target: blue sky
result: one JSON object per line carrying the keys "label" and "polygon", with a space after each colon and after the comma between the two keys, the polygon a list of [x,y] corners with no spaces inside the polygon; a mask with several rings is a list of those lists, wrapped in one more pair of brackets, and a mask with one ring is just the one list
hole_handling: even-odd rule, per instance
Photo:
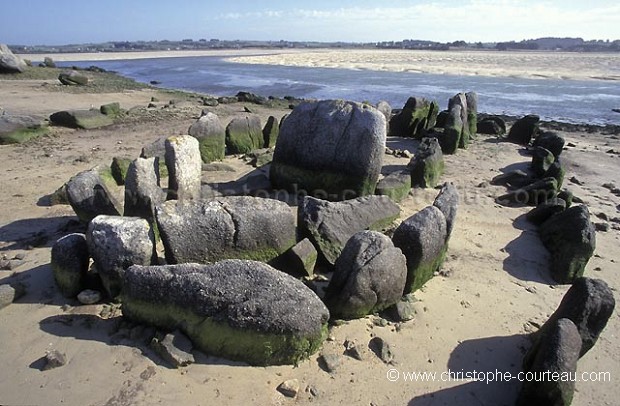
{"label": "blue sky", "polygon": [[291,0],[277,1],[133,0],[22,0],[7,2],[2,5],[2,23],[0,27],[0,43],[31,45],[42,44],[46,45],[131,40],[170,40],[210,38],[229,39],[347,41],[363,42],[408,39],[425,39],[445,42],[457,40],[490,42],[494,41],[517,40],[547,36],[568,36],[589,39],[620,39],[620,2],[604,0],[575,1],[515,0],[405,1],[357,0],[333,1],[317,0],[297,2]]}

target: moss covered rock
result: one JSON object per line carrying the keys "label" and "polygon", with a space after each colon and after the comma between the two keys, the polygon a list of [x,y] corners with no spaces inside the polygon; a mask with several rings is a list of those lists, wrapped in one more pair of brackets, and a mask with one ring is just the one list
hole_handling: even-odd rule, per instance
{"label": "moss covered rock", "polygon": [[89,82],[89,78],[85,75],[78,72],[74,70],[66,72],[59,73],[58,79],[63,85],[74,86],[86,86]]}
{"label": "moss covered rock", "polygon": [[413,187],[432,188],[437,186],[440,178],[444,171],[444,165],[443,154],[438,139],[434,138],[423,138],[414,156],[408,165],[411,172],[411,184]]}
{"label": "moss covered rock", "polygon": [[401,249],[407,260],[408,275],[404,293],[410,293],[418,289],[434,276],[435,272],[439,270],[444,261],[447,248],[447,225],[445,217],[439,208],[433,206],[429,206],[405,220],[395,231],[393,237],[394,245]]}
{"label": "moss covered rock", "polygon": [[465,94],[466,98],[467,106],[467,121],[469,133],[471,137],[474,137],[477,133],[478,99],[477,93],[473,92],[469,92]]}
{"label": "moss covered rock", "polygon": [[97,110],[73,110],[71,111],[62,111],[54,113],[50,116],[50,120],[53,124],[70,128],[89,129],[94,129],[107,126],[114,124],[113,119]]}
{"label": "moss covered rock", "polygon": [[261,122],[259,117],[255,115],[249,114],[242,117],[233,118],[226,128],[225,135],[225,142],[228,154],[245,154],[257,149],[263,148],[264,142]]}
{"label": "moss covered rock", "polygon": [[555,157],[553,153],[546,149],[542,147],[535,147],[532,154],[532,159],[531,168],[536,177],[540,177],[544,175],[548,171],[550,167],[555,161]]}
{"label": "moss covered rock", "polygon": [[438,103],[422,98],[414,97],[410,97],[407,101],[401,112],[393,116],[389,124],[389,134],[393,136],[411,137],[416,139],[420,139],[425,136],[427,131],[435,126],[439,109]]}
{"label": "moss covered rock", "polygon": [[438,138],[443,154],[455,154],[459,147],[462,143],[461,138],[463,135],[463,130],[464,126],[462,116],[462,107],[459,105],[455,105],[448,113],[442,134],[440,132]]}
{"label": "moss covered rock", "polygon": [[118,117],[121,113],[121,108],[119,103],[117,102],[107,104],[103,105],[100,106],[100,112],[105,115],[113,118]]}
{"label": "moss covered rock", "polygon": [[226,139],[226,131],[224,127],[221,123],[218,116],[211,112],[207,112],[189,127],[188,133],[199,141],[200,154],[203,162],[208,163],[224,159],[226,146],[225,137]]}
{"label": "moss covered rock", "polygon": [[375,193],[378,195],[382,195],[390,197],[394,202],[400,202],[408,196],[412,186],[411,173],[407,170],[403,170],[401,171],[393,172],[379,181],[376,187]]}
{"label": "moss covered rock", "polygon": [[516,121],[511,127],[507,137],[508,141],[510,141],[522,145],[528,145],[534,137],[535,138],[539,132],[539,127],[540,117],[536,115],[528,115]]}
{"label": "moss covered rock", "polygon": [[110,166],[110,171],[112,176],[118,185],[121,186],[125,184],[125,180],[129,166],[132,161],[130,158],[122,157],[114,157]]}
{"label": "moss covered rock", "polygon": [[531,205],[535,206],[557,196],[558,186],[557,179],[550,177],[539,180],[497,198],[496,201],[501,204],[514,204]]}
{"label": "moss covered rock", "polygon": [[212,265],[185,264],[173,266],[147,267],[133,266],[125,272],[122,300],[123,315],[132,320],[171,330],[179,328],[190,338],[196,347],[209,354],[255,365],[296,364],[318,350],[326,337],[329,312],[318,297],[301,282],[263,263],[239,260],[225,260]]}
{"label": "moss covered rock", "polygon": [[47,124],[41,119],[30,116],[13,115],[5,114],[0,114],[0,145],[7,144],[23,143],[31,139],[36,138],[47,133],[48,129]]}

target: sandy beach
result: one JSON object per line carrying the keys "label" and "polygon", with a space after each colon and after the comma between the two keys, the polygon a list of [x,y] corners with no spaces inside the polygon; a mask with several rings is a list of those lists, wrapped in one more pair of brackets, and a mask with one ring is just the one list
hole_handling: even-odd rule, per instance
{"label": "sandy beach", "polygon": [[47,55],[59,62],[162,58],[212,56],[223,57],[233,62],[255,64],[350,69],[360,69],[380,71],[500,77],[517,77],[537,79],[560,79],[620,81],[620,53],[596,53],[592,54],[560,52],[536,52],[532,51],[512,52],[480,51],[430,51],[408,50],[340,50],[326,49],[312,50],[290,49],[286,50],[260,49],[245,49],[240,50],[173,51],[65,54],[21,54],[23,58],[40,62]]}
{"label": "sandy beach", "polygon": [[[21,282],[26,286],[26,295],[1,311],[0,405],[158,405],[162,404],[353,405],[513,405],[520,388],[520,382],[404,381],[404,372],[521,371],[522,357],[530,345],[527,334],[537,329],[556,308],[569,286],[555,284],[549,274],[549,255],[542,245],[535,227],[523,218],[529,208],[509,208],[496,204],[494,198],[505,193],[505,188],[489,185],[490,180],[507,168],[524,167],[530,160],[522,147],[480,134],[470,147],[446,158],[446,171],[441,180],[455,182],[462,199],[443,272],[416,293],[417,316],[411,322],[393,323],[373,315],[330,328],[330,338],[319,352],[297,366],[253,367],[196,352],[196,363],[182,369],[170,369],[108,303],[84,306],[63,298],[55,286],[50,265],[50,251],[54,241],[74,228],[75,213],[67,205],[47,206],[42,199],[80,171],[110,163],[114,156],[137,158],[143,146],[161,137],[185,133],[204,107],[194,98],[186,98],[174,108],[162,108],[171,99],[184,97],[153,88],[97,94],[63,92],[53,80],[0,80],[0,106],[9,113],[46,116],[58,110],[86,108],[116,101],[125,109],[135,109],[137,115],[110,127],[94,130],[72,130],[53,126],[49,135],[20,145],[1,145],[0,208],[0,255],[25,254],[25,263],[13,270],[0,272],[0,283]],[[620,55],[447,52],[378,51],[260,52],[233,59],[238,62],[481,75],[619,80]],[[609,222],[610,230],[597,233],[596,254],[587,265],[586,276],[606,280],[616,295],[620,284],[618,246],[620,238],[620,198],[602,185],[617,180],[620,158],[618,137],[599,133],[561,132],[571,146],[563,152],[567,188],[587,204],[595,222]],[[611,372],[612,382],[578,382],[573,405],[616,405],[620,396],[620,354],[618,350],[620,315],[617,307],[596,346],[579,361],[578,372]],[[203,172],[203,182],[232,180],[256,170],[236,156],[224,160],[236,172]],[[432,202],[438,191],[416,189],[401,204],[401,221]],[[366,347],[374,335],[387,340],[395,355],[395,365],[386,365]],[[67,354],[66,366],[42,372],[40,359],[51,348]],[[244,111],[246,104],[238,103],[210,108],[225,124]],[[341,355],[341,364],[333,374],[323,371],[317,360],[320,353]],[[296,399],[286,398],[275,388],[287,379],[298,379],[302,388]],[[354,340],[363,347],[363,361],[343,356],[345,340]],[[384,174],[405,167],[410,159],[384,156]],[[265,121],[268,116],[282,117],[288,110],[249,105]],[[415,150],[413,140],[389,137],[387,147]],[[400,379],[389,381],[388,370],[397,369]],[[97,55],[101,58],[129,58],[129,54]],[[153,109],[146,109],[153,96],[162,101]],[[71,61],[74,56],[51,55],[57,61]],[[191,56],[177,53],[156,54],[162,56]],[[445,109],[447,100],[438,101]],[[226,55],[218,51],[207,55]]]}

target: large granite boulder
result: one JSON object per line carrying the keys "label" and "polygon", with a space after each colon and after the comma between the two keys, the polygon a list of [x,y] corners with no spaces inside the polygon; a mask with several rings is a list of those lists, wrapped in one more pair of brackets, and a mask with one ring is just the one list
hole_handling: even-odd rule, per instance
{"label": "large granite boulder", "polygon": [[150,265],[156,262],[155,239],[152,227],[145,219],[131,217],[109,216],[102,215],[95,218],[89,223],[86,235],[88,249],[93,259],[104,286],[110,297],[114,298],[121,293],[123,274],[131,265]]}
{"label": "large granite boulder", "polygon": [[69,180],[66,185],[66,192],[69,203],[81,221],[85,223],[89,222],[98,215],[120,215],[121,205],[107,187],[97,168],[81,172]]}
{"label": "large granite boulder", "polygon": [[19,57],[14,54],[5,44],[0,44],[0,73],[20,73],[24,72],[27,67],[26,63]]}
{"label": "large granite boulder", "polygon": [[244,196],[219,197],[213,200],[199,200],[183,202],[169,201],[157,207],[156,216],[158,226],[165,249],[168,263],[173,264],[193,262],[202,263],[210,263],[225,259],[248,259],[268,262],[289,249],[296,243],[295,217],[287,204],[276,200]]}
{"label": "large granite boulder", "polygon": [[48,131],[48,127],[44,120],[36,117],[20,115],[0,114],[0,145],[7,144],[22,143],[47,133]]}
{"label": "large granite boulder", "polygon": [[410,293],[418,289],[434,276],[434,273],[438,271],[443,263],[447,250],[447,225],[445,216],[440,209],[434,206],[429,206],[405,220],[395,231],[392,239],[395,246],[401,249],[407,260],[408,273],[404,293]]}
{"label": "large granite boulder", "polygon": [[443,154],[438,139],[434,138],[423,138],[414,156],[408,165],[411,172],[411,186],[425,188],[433,188],[437,186],[440,178],[444,171],[444,165]]}
{"label": "large granite boulder", "polygon": [[[544,336],[539,337],[539,342],[535,344],[526,356],[529,361],[523,370],[529,376],[539,377],[536,379],[529,379],[524,381],[517,400],[517,406],[546,405],[568,406],[572,403],[575,387],[575,380],[571,378],[576,376],[577,364],[582,344],[578,329],[572,321],[566,318],[554,320]],[[555,375],[560,379],[552,379]]]}
{"label": "large granite boulder", "polygon": [[218,116],[210,112],[207,112],[189,127],[188,133],[199,141],[200,154],[203,162],[208,163],[215,161],[224,159],[226,146],[225,141],[226,131],[219,119]]}
{"label": "large granite boulder", "polygon": [[540,133],[534,140],[532,143],[533,147],[540,147],[544,148],[549,151],[557,158],[559,157],[563,150],[565,143],[565,139],[555,132],[544,131]]}
{"label": "large granite boulder", "polygon": [[94,129],[109,126],[115,123],[109,116],[103,114],[98,110],[72,110],[70,111],[61,111],[54,113],[50,116],[50,121],[55,125],[71,128],[84,129]]}
{"label": "large granite boulder", "polygon": [[399,248],[395,248],[390,238],[376,231],[363,231],[354,235],[349,239],[335,265],[334,273],[327,290],[327,294],[324,300],[330,310],[332,317],[350,319],[363,317],[374,312],[380,311],[398,302],[402,296],[407,276],[406,259]]}
{"label": "large granite boulder", "polygon": [[155,207],[165,201],[166,195],[160,186],[158,158],[138,158],[130,163],[125,181],[125,198],[124,215],[128,216],[144,218],[153,224],[154,220]]}
{"label": "large granite boulder", "polygon": [[401,112],[393,116],[389,123],[389,134],[393,136],[412,137],[416,139],[420,139],[425,136],[427,131],[435,126],[439,110],[439,106],[436,102],[417,97],[410,97],[407,101]]}
{"label": "large granite boulder", "polygon": [[587,206],[579,204],[553,216],[539,227],[539,232],[542,242],[551,254],[551,275],[557,282],[569,284],[583,275],[587,263],[594,252],[596,244],[595,228],[590,219],[590,214]]}
{"label": "large granite boulder", "polygon": [[186,135],[168,137],[165,142],[165,160],[168,171],[168,199],[177,200],[184,200],[199,199],[201,196],[201,186],[202,164],[198,140],[192,136]]}
{"label": "large granite boulder", "polygon": [[534,138],[538,135],[540,118],[536,115],[528,115],[516,121],[511,127],[506,140],[522,145],[528,145],[531,141]]}
{"label": "large granite boulder", "polygon": [[270,178],[275,188],[286,189],[294,193],[305,191],[309,194],[330,200],[339,200],[373,194],[381,169],[385,149],[386,127],[384,116],[372,106],[338,100],[328,100],[317,102],[303,102],[282,123],[270,171]]}
{"label": "large granite boulder", "polygon": [[245,154],[264,147],[264,143],[261,120],[257,115],[248,114],[242,117],[237,117],[233,118],[226,128],[225,136],[225,140],[228,154]]}
{"label": "large granite boulder", "polygon": [[212,265],[185,264],[169,266],[149,267],[134,266],[125,271],[122,301],[122,310],[125,317],[140,323],[147,323],[166,330],[181,329],[192,341],[195,347],[209,354],[256,365],[295,364],[308,357],[319,349],[327,334],[328,310],[316,295],[300,281],[263,263],[243,260],[225,260]]}
{"label": "large granite boulder", "polygon": [[86,239],[84,234],[75,233],[64,236],[60,239],[52,246],[51,255],[51,266],[56,284],[63,295],[68,298],[76,297],[80,292],[86,288],[87,273],[89,268],[89,262],[90,258]]}
{"label": "large granite boulder", "polygon": [[378,195],[382,195],[390,197],[394,202],[400,202],[408,196],[411,190],[412,182],[411,172],[408,170],[401,170],[392,173],[386,176],[378,182],[375,193]]}
{"label": "large granite boulder", "polygon": [[350,237],[358,232],[366,230],[380,230],[390,225],[400,214],[400,208],[388,196],[368,196],[341,202],[330,202],[307,196],[298,207],[299,226],[302,234],[310,239],[327,262],[333,265],[336,261]]}
{"label": "large granite boulder", "polygon": [[[539,330],[533,334],[534,347],[547,335],[557,321],[564,318],[569,319],[576,325],[581,337],[581,344],[579,354],[580,358],[584,355],[594,346],[612,314],[615,307],[615,301],[613,293],[607,284],[603,280],[581,277],[576,280],[567,292],[556,310]],[[526,358],[525,367],[533,360]]]}

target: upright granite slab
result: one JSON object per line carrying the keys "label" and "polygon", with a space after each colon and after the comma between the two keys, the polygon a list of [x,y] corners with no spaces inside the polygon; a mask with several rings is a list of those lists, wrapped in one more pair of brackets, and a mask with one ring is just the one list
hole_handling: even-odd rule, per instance
{"label": "upright granite slab", "polygon": [[201,184],[202,162],[198,140],[192,136],[186,135],[169,137],[165,142],[165,160],[169,176],[168,199],[179,200],[184,200],[199,199],[201,195]]}
{"label": "upright granite slab", "polygon": [[385,117],[376,109],[369,105],[339,100],[328,100],[316,102],[303,102],[282,122],[270,171],[270,178],[274,188],[283,189],[296,193],[304,191],[311,195],[330,200],[340,200],[373,194],[381,169],[385,148],[386,130]]}
{"label": "upright granite slab", "polygon": [[188,129],[188,133],[199,141],[199,146],[201,157],[203,162],[208,163],[215,161],[224,159],[226,146],[225,141],[226,130],[220,121],[218,116],[214,113],[208,112],[203,115]]}
{"label": "upright granite slab", "polygon": [[66,189],[67,198],[74,211],[82,222],[87,223],[99,215],[120,215],[121,206],[108,189],[97,168],[81,172],[74,176],[67,182]]}
{"label": "upright granite slab", "polygon": [[132,320],[169,330],[180,329],[189,337],[197,348],[212,355],[258,365],[296,364],[301,360],[307,358],[319,349],[327,334],[328,310],[318,297],[300,281],[263,263],[243,260],[225,260],[212,265],[185,264],[168,266],[149,267],[133,266],[125,272],[122,300],[123,315]]}

